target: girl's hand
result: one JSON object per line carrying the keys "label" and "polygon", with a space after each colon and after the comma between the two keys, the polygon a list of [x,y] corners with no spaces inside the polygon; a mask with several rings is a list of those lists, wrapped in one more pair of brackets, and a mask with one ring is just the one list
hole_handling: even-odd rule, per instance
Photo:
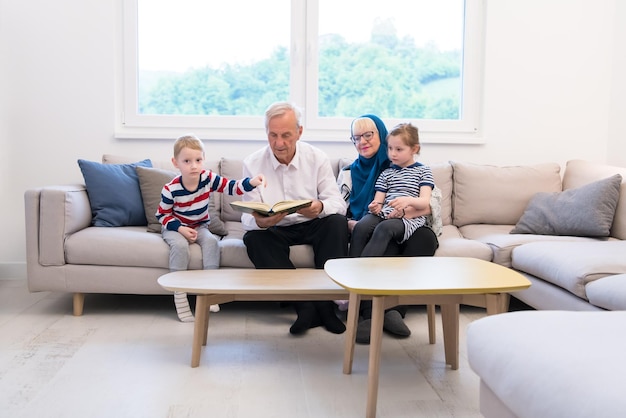
{"label": "girl's hand", "polygon": [[260,184],[262,187],[266,187],[266,183],[265,178],[263,174],[259,174],[250,180],[250,184],[255,187],[258,187]]}
{"label": "girl's hand", "polygon": [[372,213],[376,215],[377,215],[381,212],[383,204],[380,202],[372,201],[368,206],[368,210]]}

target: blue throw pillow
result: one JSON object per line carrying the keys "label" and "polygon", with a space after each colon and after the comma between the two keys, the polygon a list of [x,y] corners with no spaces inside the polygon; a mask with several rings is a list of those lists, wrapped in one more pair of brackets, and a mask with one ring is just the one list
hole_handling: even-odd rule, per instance
{"label": "blue throw pillow", "polygon": [[78,164],[83,174],[92,212],[92,225],[102,227],[133,226],[147,225],[138,177],[135,170],[135,166],[152,167],[151,159],[147,159],[131,164],[105,164],[79,159]]}

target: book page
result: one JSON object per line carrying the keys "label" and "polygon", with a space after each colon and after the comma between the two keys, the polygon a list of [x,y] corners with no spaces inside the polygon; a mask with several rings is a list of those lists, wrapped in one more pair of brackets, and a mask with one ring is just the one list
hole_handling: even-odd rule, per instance
{"label": "book page", "polygon": [[231,202],[241,207],[249,208],[249,209],[261,211],[268,212],[272,209],[271,206],[265,203],[261,202],[246,202],[240,201],[242,202]]}
{"label": "book page", "polygon": [[266,216],[270,216],[279,213],[286,212],[290,214],[296,212],[298,209],[310,206],[312,204],[312,200],[308,199],[302,200],[288,200],[277,202],[271,206],[263,202],[249,202],[239,201],[231,202],[231,207],[236,210],[246,213],[256,212]]}
{"label": "book page", "polygon": [[301,208],[309,206],[313,202],[310,200],[290,200],[286,201],[282,201],[275,203],[272,207],[272,212],[277,213],[293,209],[292,213]]}

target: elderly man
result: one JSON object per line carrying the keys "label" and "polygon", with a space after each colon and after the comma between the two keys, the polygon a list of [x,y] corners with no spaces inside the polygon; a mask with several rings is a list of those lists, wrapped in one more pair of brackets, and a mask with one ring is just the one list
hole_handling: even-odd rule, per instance
{"label": "elderly man", "polygon": [[[264,173],[268,187],[262,186],[244,196],[245,200],[261,200],[261,193],[264,200],[269,203],[285,200],[311,199],[313,204],[292,214],[280,213],[268,217],[255,213],[242,215],[242,224],[247,231],[244,240],[249,257],[258,269],[295,269],[289,257],[291,245],[308,244],[313,247],[315,267],[321,269],[327,260],[347,256],[349,237],[346,216],[346,203],[341,196],[327,155],[312,145],[299,141],[303,130],[300,110],[290,103],[281,102],[270,105],[265,114],[265,126],[269,144],[244,159],[244,177],[250,173]],[[329,301],[295,302],[297,319],[289,330],[293,334],[300,334],[313,327],[323,324],[329,332],[340,333],[345,332],[345,326],[335,313],[335,304]]]}

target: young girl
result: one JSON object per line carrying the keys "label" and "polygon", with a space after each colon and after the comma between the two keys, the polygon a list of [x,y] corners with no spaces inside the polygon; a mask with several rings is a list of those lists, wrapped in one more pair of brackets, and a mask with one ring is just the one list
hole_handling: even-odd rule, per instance
{"label": "young girl", "polygon": [[418,129],[409,123],[405,123],[396,126],[389,134],[387,138],[388,148],[387,153],[392,165],[379,175],[375,185],[375,195],[373,200],[368,206],[369,212],[355,225],[349,253],[350,257],[369,256],[382,256],[390,241],[394,240],[399,243],[405,242],[419,228],[425,226],[427,221],[426,216],[421,216],[411,219],[404,218],[405,208],[411,206],[418,210],[427,208],[430,204],[431,195],[434,187],[434,180],[431,169],[427,166],[415,161],[415,155],[419,154],[420,149]]}

